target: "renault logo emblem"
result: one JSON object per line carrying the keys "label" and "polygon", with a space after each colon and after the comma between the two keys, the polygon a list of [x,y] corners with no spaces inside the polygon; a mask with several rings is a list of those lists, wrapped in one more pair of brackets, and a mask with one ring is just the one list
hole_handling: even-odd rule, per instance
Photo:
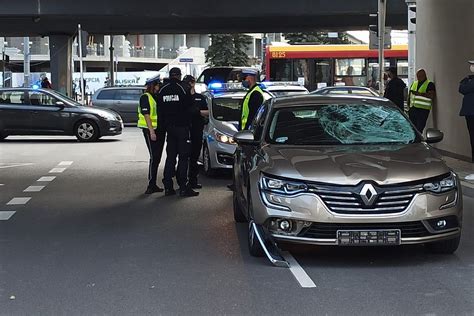
{"label": "renault logo emblem", "polygon": [[362,188],[360,192],[360,195],[365,205],[369,206],[373,204],[376,199],[378,195],[377,191],[375,189],[372,184],[365,184]]}

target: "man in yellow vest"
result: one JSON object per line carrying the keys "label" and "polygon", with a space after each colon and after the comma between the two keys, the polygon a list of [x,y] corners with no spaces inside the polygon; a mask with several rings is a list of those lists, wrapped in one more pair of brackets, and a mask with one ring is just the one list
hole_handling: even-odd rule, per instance
{"label": "man in yellow vest", "polygon": [[251,69],[244,69],[242,72],[243,80],[242,85],[249,89],[243,100],[241,111],[241,119],[239,123],[239,130],[243,130],[248,129],[252,122],[259,108],[264,101],[263,92],[257,83],[257,70]]}
{"label": "man in yellow vest", "polygon": [[423,133],[430,112],[432,108],[434,98],[435,98],[436,91],[434,83],[427,79],[426,71],[423,69],[421,69],[416,72],[417,80],[411,86],[408,96],[409,116],[410,119],[420,133]]}
{"label": "man in yellow vest", "polygon": [[157,104],[155,97],[160,88],[160,76],[146,80],[146,88],[145,92],[140,99],[138,109],[138,127],[141,128],[143,133],[150,157],[149,161],[148,184],[145,194],[150,194],[163,191],[164,190],[157,185],[157,175],[158,167],[160,162],[165,141],[165,132],[158,125]]}

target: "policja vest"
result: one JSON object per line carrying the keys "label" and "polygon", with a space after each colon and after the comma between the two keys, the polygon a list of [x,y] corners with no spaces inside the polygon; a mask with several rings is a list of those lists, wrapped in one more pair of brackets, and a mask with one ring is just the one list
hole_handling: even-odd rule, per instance
{"label": "policja vest", "polygon": [[241,130],[244,130],[248,119],[249,113],[249,104],[250,98],[253,93],[260,93],[263,97],[263,92],[259,86],[258,87],[258,83],[249,93],[248,92],[243,102],[242,108],[241,125]]}
{"label": "policja vest", "polygon": [[[427,110],[431,110],[432,106],[432,100],[429,98],[422,96],[415,95],[412,93],[410,93],[410,107],[413,107]],[[426,93],[427,91],[428,85],[432,82],[428,80],[426,80],[418,90],[418,81],[413,82],[412,87],[411,85],[410,91],[414,92],[418,91],[420,93]]]}
{"label": "policja vest", "polygon": [[[158,126],[157,108],[157,104],[155,100],[151,94],[147,92],[147,93],[144,94],[147,95],[150,106],[150,117],[152,124],[152,125],[155,130]],[[140,104],[138,107],[138,122],[137,126],[141,128],[148,128],[145,118],[145,117],[141,112]]]}

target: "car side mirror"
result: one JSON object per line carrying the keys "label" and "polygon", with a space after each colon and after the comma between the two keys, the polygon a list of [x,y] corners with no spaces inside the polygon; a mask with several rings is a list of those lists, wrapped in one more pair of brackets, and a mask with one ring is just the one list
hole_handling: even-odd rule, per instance
{"label": "car side mirror", "polygon": [[62,109],[66,106],[65,105],[64,102],[60,101],[56,101],[55,105]]}
{"label": "car side mirror", "polygon": [[236,141],[239,145],[248,145],[253,146],[258,144],[259,142],[255,140],[254,135],[251,131],[247,130],[237,132],[233,137],[235,142]]}
{"label": "car side mirror", "polygon": [[437,143],[443,140],[444,136],[444,134],[440,131],[436,129],[430,128],[426,130],[426,142],[429,143]]}

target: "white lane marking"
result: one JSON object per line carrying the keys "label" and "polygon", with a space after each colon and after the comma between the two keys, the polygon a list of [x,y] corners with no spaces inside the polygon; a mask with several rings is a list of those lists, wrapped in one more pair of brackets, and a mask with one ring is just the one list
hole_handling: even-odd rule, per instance
{"label": "white lane marking", "polygon": [[73,161],[63,161],[59,163],[58,166],[69,166],[73,164]]}
{"label": "white lane marking", "polygon": [[4,169],[8,168],[19,167],[33,165],[33,163],[17,163],[15,164],[10,164],[0,165],[0,169]]}
{"label": "white lane marking", "polygon": [[31,198],[32,197],[21,197],[19,198],[14,198],[7,203],[7,205],[23,205],[27,203],[28,203]]}
{"label": "white lane marking", "polygon": [[9,220],[16,212],[17,211],[0,211],[0,220]]}
{"label": "white lane marking", "polygon": [[44,188],[46,187],[44,186],[30,186],[23,191],[24,192],[39,192]]}
{"label": "white lane marking", "polygon": [[50,170],[49,173],[61,173],[65,171],[67,169],[65,168],[54,168]]}
{"label": "white lane marking", "polygon": [[36,181],[38,182],[49,182],[53,181],[56,177],[57,176],[45,176],[41,177],[41,178]]}
{"label": "white lane marking", "polygon": [[316,286],[314,282],[312,280],[292,255],[288,252],[283,252],[282,254],[285,259],[290,264],[290,268],[289,268],[293,275],[299,283],[301,287],[306,288],[315,288]]}
{"label": "white lane marking", "polygon": [[472,184],[468,182],[464,181],[461,181],[461,184],[466,187],[473,189],[474,189],[474,184]]}

